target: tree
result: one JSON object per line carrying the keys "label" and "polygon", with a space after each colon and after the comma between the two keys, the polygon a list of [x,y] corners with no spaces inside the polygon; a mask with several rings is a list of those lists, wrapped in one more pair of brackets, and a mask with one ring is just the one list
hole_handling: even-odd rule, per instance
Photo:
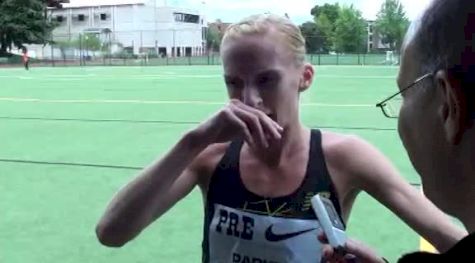
{"label": "tree", "polygon": [[327,17],[331,24],[335,24],[335,23],[339,16],[340,8],[339,4],[337,3],[335,4],[325,4],[322,6],[317,6],[319,5],[314,6],[311,10],[311,14],[316,18],[323,14]]}
{"label": "tree", "polygon": [[97,34],[91,33],[87,33],[82,36],[82,48],[87,50],[96,51],[100,50],[102,45],[101,41],[98,36]]}
{"label": "tree", "polygon": [[323,39],[320,34],[319,29],[316,23],[312,22],[306,22],[300,26],[300,29],[305,39],[306,43],[306,49],[308,53],[314,53],[322,51],[323,47]]}
{"label": "tree", "polygon": [[383,44],[389,44],[391,50],[399,50],[402,44],[403,39],[409,25],[409,21],[406,16],[403,6],[399,0],[385,0],[381,7],[376,19],[375,28],[376,32],[381,35]]}
{"label": "tree", "polygon": [[221,44],[221,39],[220,32],[215,28],[208,28],[207,41],[207,45],[208,49],[215,51],[219,51],[219,48]]}
{"label": "tree", "polygon": [[367,34],[366,28],[366,24],[364,20],[361,15],[360,11],[353,8],[353,6],[348,7],[342,7],[340,13],[339,17],[335,24],[335,39],[334,37],[335,50],[338,52],[363,52],[365,48],[365,41]]}
{"label": "tree", "polygon": [[69,3],[69,0],[45,0],[44,2],[46,3],[47,7],[56,8],[62,8],[62,3]]}
{"label": "tree", "polygon": [[327,52],[333,49],[334,47],[335,28],[336,22],[339,17],[341,8],[338,3],[334,4],[325,4],[321,6],[316,5],[311,11],[311,13],[314,17],[314,20],[317,26],[322,42],[322,49],[320,50]]}
{"label": "tree", "polygon": [[8,50],[11,50],[14,46],[18,48],[23,47],[24,44],[46,44],[50,39],[50,34],[55,25],[54,23],[49,21],[45,15],[46,6],[46,2],[42,0],[1,0],[0,5],[0,55],[6,54]]}
{"label": "tree", "polygon": [[321,35],[322,43],[322,51],[323,51],[327,52],[335,48],[334,47],[335,25],[335,23],[332,23],[326,14],[322,14],[316,18],[316,24],[319,31]]}
{"label": "tree", "polygon": [[208,50],[217,51],[219,51],[222,39],[224,35],[225,30],[228,24],[223,23],[219,18],[215,22],[210,24],[208,28],[207,35],[207,44]]}

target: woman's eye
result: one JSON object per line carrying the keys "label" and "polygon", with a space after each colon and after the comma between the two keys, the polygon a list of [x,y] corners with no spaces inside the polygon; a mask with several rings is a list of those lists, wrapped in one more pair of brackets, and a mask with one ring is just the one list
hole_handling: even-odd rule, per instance
{"label": "woman's eye", "polygon": [[242,87],[241,82],[234,80],[225,80],[225,83],[227,87],[232,88],[238,88]]}
{"label": "woman's eye", "polygon": [[273,79],[270,77],[261,77],[260,79],[259,77],[258,84],[263,85],[269,84],[273,82]]}

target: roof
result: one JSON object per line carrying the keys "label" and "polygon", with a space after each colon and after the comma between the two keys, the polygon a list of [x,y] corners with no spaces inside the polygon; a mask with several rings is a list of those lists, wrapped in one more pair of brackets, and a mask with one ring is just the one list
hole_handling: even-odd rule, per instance
{"label": "roof", "polygon": [[70,4],[63,4],[63,8],[77,8],[86,7],[105,6],[114,6],[123,5],[140,4],[144,4],[148,1],[144,0],[70,0]]}

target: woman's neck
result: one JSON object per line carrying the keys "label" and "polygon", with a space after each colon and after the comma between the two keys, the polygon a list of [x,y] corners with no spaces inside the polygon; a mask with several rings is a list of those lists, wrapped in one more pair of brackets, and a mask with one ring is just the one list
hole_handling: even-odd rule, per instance
{"label": "woman's neck", "polygon": [[269,148],[265,149],[252,149],[253,154],[259,159],[270,166],[277,166],[284,160],[288,157],[293,155],[307,145],[309,145],[310,130],[302,125],[299,123],[285,128],[282,135],[282,139],[278,141],[272,142],[269,144]]}

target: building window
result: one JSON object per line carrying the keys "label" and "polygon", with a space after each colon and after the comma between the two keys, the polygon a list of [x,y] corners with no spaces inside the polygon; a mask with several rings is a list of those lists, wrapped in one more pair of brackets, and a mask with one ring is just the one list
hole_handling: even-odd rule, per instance
{"label": "building window", "polygon": [[369,32],[372,33],[373,31],[373,25],[370,24],[369,27]]}
{"label": "building window", "polygon": [[107,14],[103,13],[100,14],[100,19],[103,21],[107,20]]}
{"label": "building window", "polygon": [[85,15],[83,14],[79,14],[78,17],[78,21],[85,21]]}
{"label": "building window", "polygon": [[178,22],[183,22],[183,14],[181,13],[174,13],[175,21]]}
{"label": "building window", "polygon": [[56,15],[56,21],[60,23],[62,23],[64,21],[64,17],[62,15],[58,15],[57,17]]}
{"label": "building window", "polygon": [[204,27],[202,27],[202,40],[208,39],[207,38],[207,34],[208,28]]}
{"label": "building window", "polygon": [[370,42],[369,49],[373,49],[373,44],[371,43]]}
{"label": "building window", "polygon": [[371,34],[369,37],[369,41],[372,42],[373,42],[373,36]]}
{"label": "building window", "polygon": [[200,20],[200,16],[198,15],[189,14],[183,13],[174,13],[174,17],[176,22],[192,23],[199,24]]}

